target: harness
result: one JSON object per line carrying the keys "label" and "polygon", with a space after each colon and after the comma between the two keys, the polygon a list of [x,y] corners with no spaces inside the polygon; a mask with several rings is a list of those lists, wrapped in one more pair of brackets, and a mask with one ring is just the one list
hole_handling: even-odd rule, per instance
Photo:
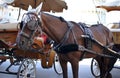
{"label": "harness", "polygon": [[[74,44],[78,45],[78,43],[73,30],[74,25],[70,22],[69,21],[65,21],[67,23],[68,29],[66,32],[63,38],[59,44],[57,44],[57,46],[54,47],[54,50],[59,53],[62,53],[64,54],[70,52],[69,47],[70,49],[78,49],[76,47],[73,47],[72,45],[68,45],[67,47],[64,47],[65,46],[65,43],[67,40],[69,38],[70,34],[72,32],[73,35],[73,39],[74,39]],[[84,32],[84,36],[87,36],[92,39],[84,38],[84,42],[85,42],[85,48],[91,49],[92,48],[92,41],[90,40],[93,39],[93,36],[91,30],[88,28],[89,27],[84,24],[84,23],[80,23],[78,24],[81,30],[82,29],[83,32]],[[82,53],[81,57],[80,57],[80,60],[82,60],[86,53],[84,50]],[[67,51],[64,51],[64,49],[67,49]],[[64,47],[64,48],[63,48]],[[72,50],[71,51],[72,51]],[[74,50],[73,50],[74,51]]]}
{"label": "harness", "polygon": [[70,22],[68,21],[64,21],[67,23],[68,29],[65,34],[63,38],[60,43],[55,46],[54,45],[54,49],[55,51],[60,53],[61,52],[60,49],[65,43],[69,37],[71,32],[72,32],[73,38],[74,38],[74,42],[77,43],[77,41],[74,33],[72,29],[73,29],[74,25]]}
{"label": "harness", "polygon": [[[77,42],[77,40],[74,33],[73,29],[74,25],[70,22],[66,22],[68,27],[68,29],[65,34],[63,38],[60,43],[55,46],[54,45],[54,49],[57,53],[61,53],[64,54],[68,53],[72,51],[82,51],[82,56],[81,54],[80,59],[81,61],[84,57],[87,51],[87,53],[92,53],[93,54],[102,56],[107,57],[111,57],[111,56],[103,54],[101,54],[91,50],[92,46],[93,41],[94,42],[98,44],[99,45],[104,48],[104,46],[102,46],[102,44],[98,41],[95,39],[94,38],[92,32],[87,25],[86,27],[86,24],[82,23],[80,23],[78,24],[80,28],[80,30],[81,28],[84,33],[85,34],[81,35],[84,39],[86,47],[85,45],[85,47],[81,45],[80,46]],[[75,43],[71,44],[66,45],[65,43],[69,37],[71,32],[72,32],[74,40],[74,42]]]}
{"label": "harness", "polygon": [[92,47],[92,41],[90,41],[94,39],[93,34],[89,27],[84,23],[80,23],[82,22],[78,23],[79,27],[81,28],[84,33],[85,34],[81,36],[84,38],[85,48],[91,49]]}
{"label": "harness", "polygon": [[[86,24],[84,23],[79,22],[78,24],[80,28],[81,28],[84,33],[84,35],[80,35],[84,38],[84,44],[85,48],[89,49],[90,51],[92,48],[92,39],[94,39],[92,32]],[[81,61],[83,59],[86,53],[86,51],[83,51],[80,59]]]}

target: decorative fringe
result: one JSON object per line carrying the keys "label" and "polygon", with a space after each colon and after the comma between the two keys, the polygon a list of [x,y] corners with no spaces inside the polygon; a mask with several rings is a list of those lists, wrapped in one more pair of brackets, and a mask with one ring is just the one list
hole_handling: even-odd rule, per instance
{"label": "decorative fringe", "polygon": [[76,44],[68,44],[70,45],[66,45],[62,46],[55,51],[59,53],[65,53],[63,54],[68,53],[74,51],[78,51],[78,45]]}

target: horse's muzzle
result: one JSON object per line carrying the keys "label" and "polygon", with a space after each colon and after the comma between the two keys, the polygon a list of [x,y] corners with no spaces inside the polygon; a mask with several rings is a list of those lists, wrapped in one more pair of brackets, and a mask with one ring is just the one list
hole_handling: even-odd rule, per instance
{"label": "horse's muzzle", "polygon": [[21,35],[22,34],[19,34],[16,40],[16,41],[18,48],[19,48],[26,51],[27,50],[29,50],[31,48],[32,42],[33,41],[29,40],[30,39],[26,37]]}

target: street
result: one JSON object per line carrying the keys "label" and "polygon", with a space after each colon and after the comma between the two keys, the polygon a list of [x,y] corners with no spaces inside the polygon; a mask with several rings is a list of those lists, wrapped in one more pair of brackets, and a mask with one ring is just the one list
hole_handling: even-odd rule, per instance
{"label": "street", "polygon": [[[43,69],[41,66],[40,62],[39,60],[36,64],[37,74],[37,78],[62,78],[62,75],[59,75],[55,72],[53,67],[48,69]],[[80,60],[79,67],[80,67],[79,70],[79,78],[94,78],[91,73],[90,67],[91,61],[91,59],[85,59],[81,61]],[[111,72],[113,76],[113,78],[120,78],[120,73],[119,75],[120,69],[113,68],[113,70]],[[16,78],[17,76],[16,75],[6,74],[0,73],[0,78]],[[10,64],[8,60],[7,62],[3,63],[0,68],[0,71],[4,71],[6,67]],[[72,78],[72,75],[71,66],[68,62],[68,68],[69,66],[68,70],[69,78]],[[18,66],[14,67],[15,66],[11,67],[11,70],[14,71],[18,68]]]}

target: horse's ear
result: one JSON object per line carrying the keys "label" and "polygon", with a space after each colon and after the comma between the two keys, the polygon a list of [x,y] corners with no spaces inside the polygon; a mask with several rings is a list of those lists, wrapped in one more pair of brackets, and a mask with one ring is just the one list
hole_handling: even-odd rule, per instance
{"label": "horse's ear", "polygon": [[32,10],[32,6],[30,5],[29,4],[28,11]]}
{"label": "horse's ear", "polygon": [[43,2],[42,2],[37,6],[36,11],[36,13],[39,14],[39,12],[40,12],[42,8]]}

